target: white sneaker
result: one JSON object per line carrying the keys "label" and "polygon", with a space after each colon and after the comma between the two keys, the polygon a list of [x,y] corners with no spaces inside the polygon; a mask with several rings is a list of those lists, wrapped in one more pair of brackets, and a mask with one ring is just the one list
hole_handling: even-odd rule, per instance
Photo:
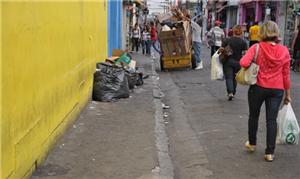
{"label": "white sneaker", "polygon": [[198,66],[194,69],[197,70],[203,69],[203,62],[202,61],[197,65]]}

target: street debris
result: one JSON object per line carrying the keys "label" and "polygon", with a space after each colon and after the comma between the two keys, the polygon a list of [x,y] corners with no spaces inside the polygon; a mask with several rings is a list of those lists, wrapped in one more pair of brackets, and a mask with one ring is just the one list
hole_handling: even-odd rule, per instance
{"label": "street debris", "polygon": [[47,165],[39,166],[36,171],[36,172],[33,173],[33,176],[44,177],[51,176],[51,177],[55,176],[59,176],[64,175],[68,173],[70,169],[69,168],[65,168],[59,165],[55,164],[45,164]]}
{"label": "street debris", "polygon": [[165,112],[164,111],[163,117],[166,118],[168,117],[168,114]]}
{"label": "street debris", "polygon": [[165,105],[163,102],[162,104],[162,108],[165,109],[169,109],[170,107],[171,106]]}
{"label": "street debris", "polygon": [[144,79],[149,77],[149,75],[144,76],[142,72],[140,72],[136,66],[136,61],[132,59],[131,55],[127,52],[122,50],[117,49],[113,49],[112,56],[107,58],[105,62],[99,63],[96,64],[96,71],[94,74],[94,79],[93,94],[92,96],[94,101],[110,102],[114,102],[121,98],[131,98],[130,94],[136,86],[140,86],[144,84]]}
{"label": "street debris", "polygon": [[62,144],[58,147],[63,148],[65,144]]}
{"label": "street debris", "polygon": [[101,116],[103,114],[99,113],[96,113],[96,115]]}
{"label": "street debris", "polygon": [[98,102],[94,101],[92,101],[92,104],[98,104]]}

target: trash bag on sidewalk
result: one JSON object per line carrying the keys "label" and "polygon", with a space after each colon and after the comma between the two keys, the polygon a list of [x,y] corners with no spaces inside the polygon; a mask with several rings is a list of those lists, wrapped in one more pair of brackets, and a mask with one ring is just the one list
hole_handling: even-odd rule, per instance
{"label": "trash bag on sidewalk", "polygon": [[127,77],[128,81],[129,89],[134,89],[134,86],[139,86],[143,85],[144,81],[143,80],[143,73],[137,71],[135,72],[131,72],[127,70],[126,69],[126,73],[125,73]]}
{"label": "trash bag on sidewalk", "polygon": [[211,64],[211,80],[222,80],[224,79],[223,66],[220,60],[218,51],[217,50],[213,56],[212,55]]}
{"label": "trash bag on sidewalk", "polygon": [[110,102],[115,101],[120,98],[128,98],[130,93],[129,91],[128,80],[125,74],[125,73],[124,69],[110,64],[105,63],[101,63],[101,64],[97,66],[101,69],[100,70],[96,71],[94,75],[93,98],[93,100],[106,102]]}
{"label": "trash bag on sidewalk", "polygon": [[299,136],[299,132],[300,132],[298,123],[292,107],[290,103],[288,104],[283,106],[281,110],[279,111],[277,119],[277,134],[276,143],[279,144],[298,144]]}
{"label": "trash bag on sidewalk", "polygon": [[125,72],[127,73],[125,73],[128,80],[129,89],[134,89],[135,84],[136,86],[137,78],[137,73],[128,71]]}

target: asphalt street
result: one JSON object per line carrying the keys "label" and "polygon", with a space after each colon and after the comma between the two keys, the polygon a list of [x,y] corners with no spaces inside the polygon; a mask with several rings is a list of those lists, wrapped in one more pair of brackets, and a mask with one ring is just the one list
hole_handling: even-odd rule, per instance
{"label": "asphalt street", "polygon": [[[276,149],[276,157],[274,162],[270,163],[265,162],[263,158],[265,145],[265,110],[262,108],[258,133],[258,142],[257,151],[251,155],[244,150],[244,144],[247,139],[247,122],[248,118],[247,93],[247,86],[238,86],[236,98],[232,101],[227,100],[224,81],[210,81],[210,51],[202,45],[202,58],[204,62],[204,69],[198,71],[187,69],[159,72],[159,60],[146,57],[139,53],[132,54],[138,63],[139,69],[150,77],[146,79],[144,85],[134,89],[128,99],[122,99],[114,103],[107,103],[92,101],[88,103],[86,108],[80,115],[77,120],[57,143],[49,154],[45,162],[33,174],[32,179],[174,179],[283,179],[292,179],[299,178],[300,174],[298,167],[300,160],[299,145],[292,146],[278,145]],[[300,116],[300,100],[299,89],[300,73],[291,72],[293,105],[296,116]],[[161,106],[164,104],[171,107],[168,110]]]}
{"label": "asphalt street", "polygon": [[[251,154],[246,152],[244,148],[244,144],[247,139],[247,124],[248,116],[247,93],[248,87],[239,85],[237,91],[236,98],[232,101],[227,100],[225,85],[225,81],[210,81],[210,53],[208,47],[202,46],[201,53],[201,57],[204,62],[204,69],[196,71],[184,69],[165,72],[159,72],[161,88],[164,95],[163,102],[172,107],[164,112],[168,113],[167,122],[167,130],[170,142],[170,153],[174,166],[175,178],[186,179],[202,178],[219,179],[246,179],[250,178],[269,179],[290,179],[299,178],[300,174],[299,166],[300,160],[300,146],[277,145],[276,152],[276,159],[271,163],[265,162],[263,158],[265,146],[266,136],[265,110],[263,106],[261,111],[258,134],[257,152]],[[291,72],[292,88],[292,104],[299,122],[300,112],[300,96],[299,92],[300,84],[300,73]]]}

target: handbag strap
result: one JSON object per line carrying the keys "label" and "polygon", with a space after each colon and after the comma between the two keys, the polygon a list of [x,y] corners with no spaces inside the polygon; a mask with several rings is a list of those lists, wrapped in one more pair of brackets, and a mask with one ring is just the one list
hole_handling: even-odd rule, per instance
{"label": "handbag strap", "polygon": [[253,61],[255,64],[258,56],[259,46],[259,42],[256,46],[256,49],[255,56]]}

